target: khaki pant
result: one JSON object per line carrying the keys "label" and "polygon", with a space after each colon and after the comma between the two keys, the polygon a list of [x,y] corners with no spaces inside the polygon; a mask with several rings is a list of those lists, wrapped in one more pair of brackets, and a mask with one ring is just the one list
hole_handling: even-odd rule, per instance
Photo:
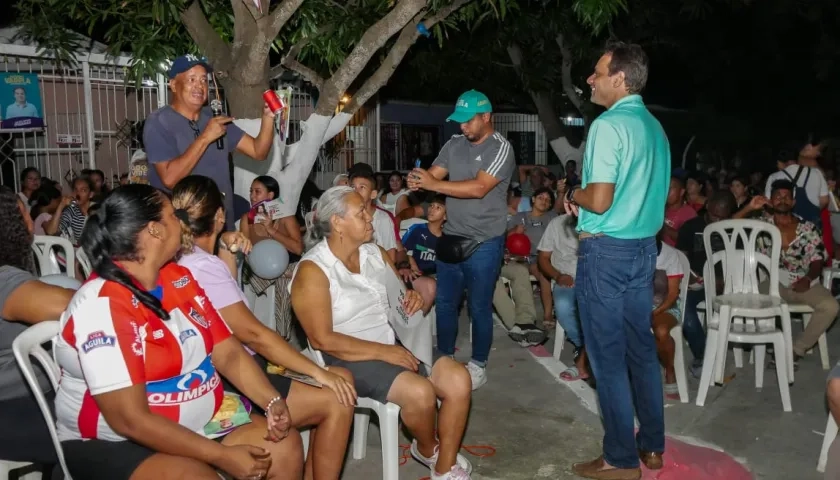
{"label": "khaki pant", "polygon": [[526,264],[515,262],[510,262],[502,267],[500,276],[510,281],[511,295],[507,293],[501,279],[497,281],[493,298],[493,305],[500,318],[507,328],[511,329],[515,324],[536,324],[536,312],[533,291],[530,280],[530,274]]}
{"label": "khaki pant", "polygon": [[[822,334],[830,327],[837,315],[840,308],[837,301],[827,289],[820,284],[816,284],[804,292],[796,292],[790,288],[779,285],[780,297],[790,304],[802,304],[807,305],[814,309],[809,324],[793,343],[793,350],[794,354],[802,356],[816,344]],[[760,292],[769,292],[769,282],[763,282],[759,287]]]}

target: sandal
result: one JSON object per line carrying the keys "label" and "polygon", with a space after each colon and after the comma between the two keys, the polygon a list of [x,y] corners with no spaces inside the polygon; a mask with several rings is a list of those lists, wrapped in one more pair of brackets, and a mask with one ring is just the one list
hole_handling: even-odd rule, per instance
{"label": "sandal", "polygon": [[551,318],[544,318],[542,323],[544,331],[545,330],[550,330],[555,328],[556,326],[556,321],[553,317]]}
{"label": "sandal", "polygon": [[561,373],[559,374],[559,378],[567,382],[575,381],[580,380],[587,380],[590,375],[582,376],[579,370],[576,366],[571,366]]}

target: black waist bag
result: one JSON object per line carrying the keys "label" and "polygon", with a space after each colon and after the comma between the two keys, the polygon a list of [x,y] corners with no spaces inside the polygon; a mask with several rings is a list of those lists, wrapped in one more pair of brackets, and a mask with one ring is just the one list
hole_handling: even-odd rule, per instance
{"label": "black waist bag", "polygon": [[446,263],[459,263],[467,260],[477,249],[482,243],[470,238],[456,235],[443,234],[438,241],[435,249],[437,258]]}

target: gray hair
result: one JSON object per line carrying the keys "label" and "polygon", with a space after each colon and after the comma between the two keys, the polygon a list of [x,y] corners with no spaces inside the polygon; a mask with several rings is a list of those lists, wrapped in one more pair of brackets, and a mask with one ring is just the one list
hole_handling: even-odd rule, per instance
{"label": "gray hair", "polygon": [[349,180],[349,176],[346,174],[339,174],[334,177],[332,184],[332,186],[338,186],[338,184],[342,179],[346,179]]}
{"label": "gray hair", "polygon": [[355,193],[354,189],[348,186],[336,186],[328,189],[321,195],[315,207],[315,209],[306,219],[306,233],[304,239],[305,250],[308,250],[324,238],[328,238],[331,233],[331,220],[333,216],[343,217],[346,212],[346,198],[351,194]]}

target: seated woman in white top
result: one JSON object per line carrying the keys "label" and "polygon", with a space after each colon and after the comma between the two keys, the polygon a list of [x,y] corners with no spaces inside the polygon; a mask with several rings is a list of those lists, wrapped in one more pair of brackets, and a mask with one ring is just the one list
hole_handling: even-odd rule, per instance
{"label": "seated woman in white top", "polygon": [[378,206],[394,215],[409,207],[408,195],[409,191],[405,187],[403,175],[398,171],[393,171],[390,175],[388,180],[389,190],[383,193],[378,200]]}
{"label": "seated woman in white top", "polygon": [[[306,466],[308,479],[323,480],[338,480],[342,468],[355,406],[355,394],[350,373],[341,368],[323,369],[291,346],[276,332],[262,324],[251,312],[235,279],[237,272],[235,251],[249,252],[252,244],[242,232],[223,232],[225,223],[223,195],[213,180],[202,175],[190,175],[178,182],[172,190],[172,202],[182,226],[180,265],[188,269],[203,288],[210,302],[218,311],[237,339],[250,349],[254,359],[265,371],[268,362],[312,377],[327,388],[316,388],[273,373],[267,377],[283,398],[288,407],[294,427],[313,426],[315,430]],[[218,256],[211,254],[219,241]]]}
{"label": "seated woman in white top", "polygon": [[[448,357],[437,358],[429,375],[419,369],[419,362],[408,350],[396,343],[395,334],[388,321],[390,309],[385,286],[378,280],[388,267],[397,273],[391,261],[382,249],[371,242],[373,232],[372,219],[361,196],[349,187],[332,187],[320,197],[312,224],[307,226],[306,244],[310,247],[300,262],[292,280],[291,295],[293,308],[306,333],[313,348],[320,350],[327,364],[344,367],[353,374],[358,395],[400,405],[402,421],[414,438],[411,447],[411,456],[431,469],[431,480],[467,480],[472,467],[464,457],[458,455],[468,416],[471,397],[471,381],[465,366]],[[411,315],[420,308],[422,300],[417,292],[408,290],[404,307]],[[439,441],[435,438],[436,401],[439,397],[441,402],[437,425]]]}

